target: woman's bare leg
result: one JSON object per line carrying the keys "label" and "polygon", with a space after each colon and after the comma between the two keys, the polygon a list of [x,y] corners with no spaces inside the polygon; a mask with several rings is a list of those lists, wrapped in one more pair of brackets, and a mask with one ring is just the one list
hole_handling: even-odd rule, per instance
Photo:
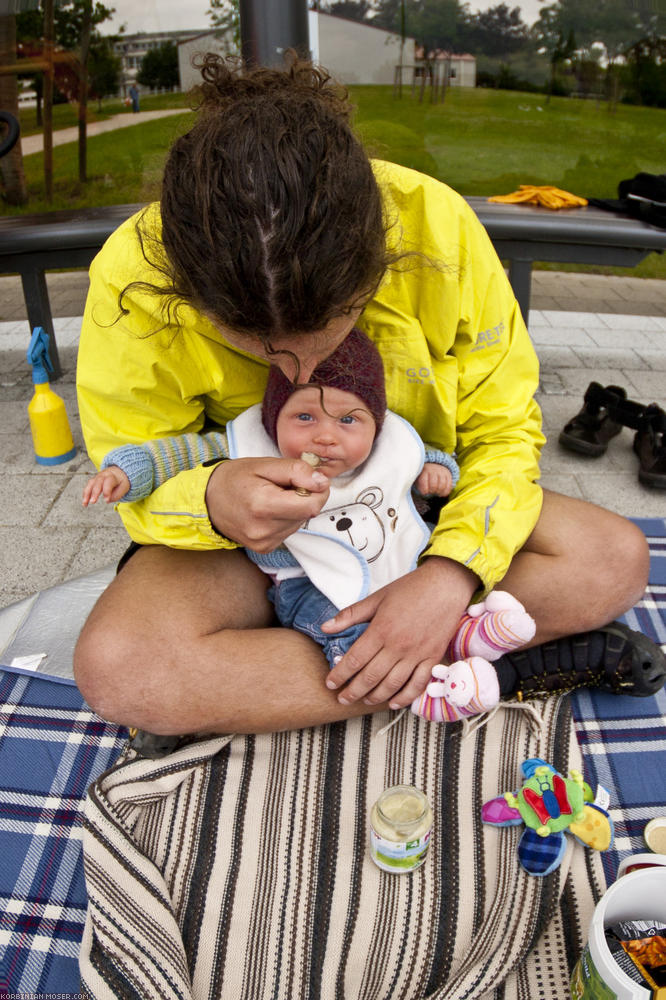
{"label": "woman's bare leg", "polygon": [[342,706],[324,684],[329,667],[317,644],[298,632],[274,626],[273,609],[266,597],[267,577],[238,550],[195,552],[148,545],[134,554],[97,602],[83,629],[74,656],[75,678],[84,698],[103,718],[160,734],[204,732],[260,732],[305,727],[369,713],[368,705]]}
{"label": "woman's bare leg", "polygon": [[645,537],[638,527],[626,519],[592,504],[545,490],[542,511],[537,525],[521,551],[517,554],[499,587],[508,591],[520,600],[537,623],[537,632],[531,645],[597,628],[617,618],[642,598],[647,584],[649,569],[649,549]]}
{"label": "woman's bare leg", "polygon": [[[90,705],[105,718],[153,732],[167,734],[202,732],[262,732],[305,727],[339,720],[381,709],[361,702],[344,706],[325,686],[327,663],[317,644],[297,632],[276,627],[266,594],[267,578],[239,551],[187,552],[152,546],[139,549],[101,597],[83,629],[75,654],[75,678]],[[603,626],[633,605],[643,595],[648,575],[648,548],[642,533],[627,520],[581,501],[546,492],[539,522],[522,550],[517,554],[501,585],[521,600],[538,623],[535,643]]]}

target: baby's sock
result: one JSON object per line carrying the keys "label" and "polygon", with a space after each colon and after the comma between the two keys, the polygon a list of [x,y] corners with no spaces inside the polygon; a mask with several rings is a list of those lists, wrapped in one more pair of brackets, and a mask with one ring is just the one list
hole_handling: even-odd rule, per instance
{"label": "baby's sock", "polygon": [[412,703],[411,710],[416,714],[434,722],[453,722],[488,711],[497,705],[500,695],[499,683],[494,666],[483,657],[475,657],[448,665],[439,664],[433,667],[432,678],[424,693]]}
{"label": "baby's sock", "polygon": [[497,591],[489,594],[485,601],[469,607],[451,641],[447,651],[447,657],[452,661],[460,660],[471,656],[478,656],[490,661],[496,660],[506,652],[516,649],[524,645],[534,637],[536,626],[534,621],[517,600],[504,592]]}

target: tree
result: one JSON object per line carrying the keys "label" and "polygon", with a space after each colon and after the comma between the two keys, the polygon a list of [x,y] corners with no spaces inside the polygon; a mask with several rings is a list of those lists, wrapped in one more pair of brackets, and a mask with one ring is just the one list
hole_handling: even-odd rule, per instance
{"label": "tree", "polygon": [[585,59],[594,57],[594,50],[601,48],[607,68],[607,76],[609,80],[615,79],[614,67],[620,55],[627,53],[634,44],[651,33],[655,36],[663,35],[666,28],[666,12],[657,4],[642,3],[625,0],[596,0],[592,3],[584,3],[579,0],[558,0],[542,10],[534,27],[536,39],[551,52],[556,39],[568,39],[572,32],[575,36],[578,56]]}
{"label": "tree", "polygon": [[99,36],[91,41],[88,63],[88,72],[90,93],[91,97],[97,99],[100,106],[103,98],[117,93],[120,87],[120,81],[122,61],[114,49],[113,38],[106,36]]}
{"label": "tree", "polygon": [[562,66],[572,59],[576,51],[576,41],[573,29],[569,29],[568,34],[564,34],[561,20],[556,5],[552,5],[542,10],[538,20],[533,27],[532,32],[538,46],[548,55],[550,66],[550,74],[547,99],[549,101],[556,88],[558,73]]}
{"label": "tree", "polygon": [[626,55],[627,64],[625,71],[628,97],[632,102],[636,102],[649,106],[666,107],[666,38],[657,38],[648,36],[631,46]]}
{"label": "tree", "polygon": [[465,20],[465,12],[459,0],[376,0],[376,13],[371,22],[375,25],[402,35],[402,21],[404,13],[404,31],[407,36],[414,37],[419,45],[427,52],[439,49],[453,50],[457,45]]}
{"label": "tree", "polygon": [[[15,205],[25,204],[28,200],[20,142],[18,142],[9,153],[0,159],[0,172],[2,176],[3,194],[6,201]],[[9,66],[16,62],[16,30],[15,15],[0,15],[0,57],[3,66]],[[0,79],[0,107],[18,119],[18,84],[16,74],[1,74]]]}
{"label": "tree", "polygon": [[506,3],[501,3],[471,16],[467,23],[468,46],[473,51],[481,52],[489,56],[507,56],[525,46],[528,40],[528,26],[522,21],[520,7],[510,9]]}
{"label": "tree", "polygon": [[[89,19],[90,29],[89,50],[105,43],[101,40],[109,36],[101,36],[96,27],[113,16],[114,9],[107,7],[99,0],[93,4],[88,0],[69,0],[54,7],[54,39],[62,57],[56,61],[54,85],[70,100],[77,100],[79,96],[79,84],[72,69],[75,56],[80,54],[81,42]],[[43,49],[44,12],[42,3],[39,9],[18,14],[16,18],[19,67],[22,57],[31,61],[40,57]],[[34,79],[34,86],[37,96],[37,124],[42,125],[41,102],[43,87],[43,73],[31,71],[28,75]],[[65,52],[71,53],[71,59],[64,58]]]}
{"label": "tree", "polygon": [[177,46],[172,42],[165,42],[153,49],[149,50],[143,58],[136,78],[138,83],[152,89],[159,89],[172,90],[179,85],[180,80],[178,62],[178,53]]}
{"label": "tree", "polygon": [[236,49],[240,51],[241,44],[240,23],[239,0],[210,0],[210,6],[207,13],[218,34],[228,34],[232,37]]}
{"label": "tree", "polygon": [[440,49],[452,51],[456,48],[462,12],[459,0],[413,0],[407,6],[407,33],[416,37],[417,41],[428,52]]}
{"label": "tree", "polygon": [[360,22],[364,21],[372,10],[372,6],[369,0],[334,0],[334,2],[326,2],[323,0],[316,5],[318,10],[337,16]]}
{"label": "tree", "polygon": [[400,34],[401,28],[402,15],[404,15],[406,22],[406,6],[409,0],[378,0],[375,4],[375,15],[372,20],[373,25]]}

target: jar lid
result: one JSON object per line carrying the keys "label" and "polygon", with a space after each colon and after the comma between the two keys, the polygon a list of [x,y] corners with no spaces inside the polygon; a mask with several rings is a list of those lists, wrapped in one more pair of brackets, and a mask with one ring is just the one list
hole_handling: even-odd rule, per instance
{"label": "jar lid", "polygon": [[376,805],[380,815],[387,821],[399,829],[409,827],[423,820],[427,813],[429,808],[428,800],[422,791],[414,786],[402,785],[396,785],[385,789],[377,801]]}
{"label": "jar lid", "polygon": [[660,854],[666,854],[666,816],[659,816],[651,820],[645,827],[643,836],[646,844],[651,851]]}

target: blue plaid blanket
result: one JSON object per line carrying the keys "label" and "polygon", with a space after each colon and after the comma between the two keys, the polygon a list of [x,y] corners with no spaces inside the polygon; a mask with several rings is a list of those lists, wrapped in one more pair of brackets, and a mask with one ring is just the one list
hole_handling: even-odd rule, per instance
{"label": "blue plaid blanket", "polygon": [[[0,670],[0,993],[76,995],[79,991],[78,957],[87,901],[82,867],[81,828],[84,797],[89,784],[115,762],[126,740],[126,731],[106,723],[89,710],[75,687]],[[609,790],[616,833],[615,848],[603,856],[607,881],[613,881],[621,858],[643,850],[642,830],[652,816],[666,812],[666,690],[649,700],[610,696],[584,691],[572,696],[572,707],[585,762],[586,778],[594,788],[599,783]],[[643,600],[624,619],[659,643],[666,643],[666,519],[637,520],[649,539],[652,554],[650,585]]]}
{"label": "blue plaid blanket", "polygon": [[[610,792],[611,813],[615,826],[615,841],[612,849],[602,855],[607,882],[614,880],[620,861],[632,854],[647,850],[643,837],[644,826],[652,817],[666,813],[666,687],[657,696],[639,699],[587,690],[576,692],[571,699],[578,740],[582,748],[587,778],[594,790],[599,783]],[[649,585],[641,602],[622,619],[633,629],[639,630],[661,645],[666,644],[666,519],[636,519],[649,540],[651,556]]]}
{"label": "blue plaid blanket", "polygon": [[84,799],[90,782],[115,762],[126,739],[126,731],[104,722],[87,707],[76,687],[0,670],[0,995],[74,995],[79,992],[78,955],[88,900],[83,875],[81,840]]}

